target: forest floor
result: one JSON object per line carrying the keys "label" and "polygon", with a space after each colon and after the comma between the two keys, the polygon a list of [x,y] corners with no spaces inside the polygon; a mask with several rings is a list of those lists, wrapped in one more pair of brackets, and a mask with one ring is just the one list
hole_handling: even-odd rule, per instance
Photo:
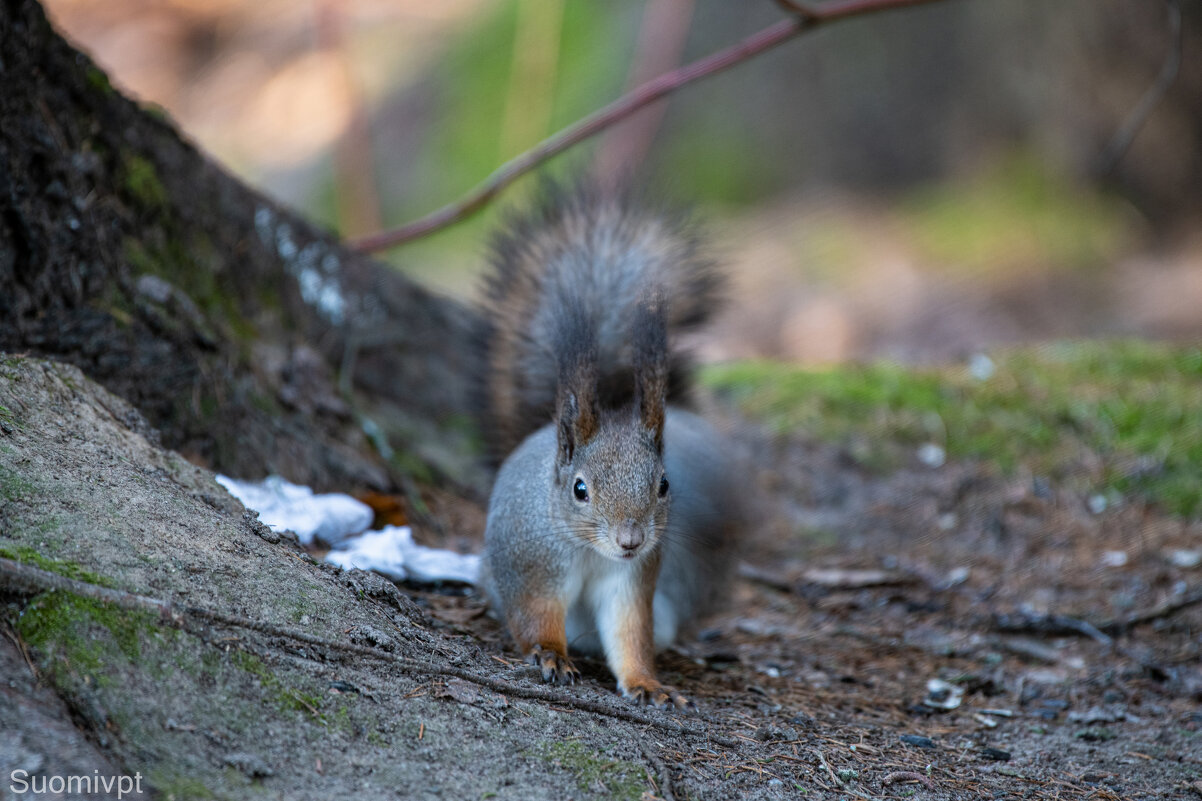
{"label": "forest floor", "polygon": [[[1202,798],[1202,526],[1164,508],[1196,502],[1196,495],[1176,496],[1172,458],[1140,463],[1114,428],[1100,438],[1064,433],[1027,450],[1021,441],[1041,424],[1073,429],[1051,392],[1033,392],[1017,420],[1001,421],[990,397],[960,384],[962,370],[939,373],[945,403],[972,407],[995,428],[1023,425],[1008,445],[991,441],[999,432],[942,410],[941,445],[933,450],[910,416],[924,412],[921,403],[905,404],[906,384],[924,381],[921,371],[902,371],[907,378],[844,368],[800,374],[819,378],[804,401],[790,396],[778,371],[748,389],[746,373],[712,375],[709,382],[757,418],[755,425],[725,413],[759,479],[764,516],[747,545],[727,610],[660,658],[661,676],[698,701],[708,723],[750,745],[742,754],[687,750],[672,754],[672,768],[684,786],[718,786],[739,776],[814,798]],[[1107,392],[1095,393],[1079,368],[1105,351],[1111,364],[1126,363],[1128,379],[1175,350],[1112,343],[1102,346],[1067,346],[1063,359],[1023,350],[991,368],[1002,383],[1018,374],[1029,382],[1054,363],[1059,387],[1073,396],[1078,417],[1103,415],[1114,396],[1135,403],[1138,388],[1110,378]],[[470,635],[498,660],[514,662],[513,648],[478,596],[415,590],[421,605],[450,631]],[[1199,388],[1192,363],[1183,374],[1157,366],[1156,394],[1171,395],[1178,381],[1193,394],[1178,409],[1192,414]],[[805,402],[824,407],[821,436],[791,426]],[[582,659],[587,680],[611,691],[615,683],[603,664]],[[847,386],[862,420],[856,434],[840,426]],[[1148,408],[1136,427],[1145,434],[1174,423]],[[947,460],[945,451],[972,452],[965,428],[989,448],[976,457]],[[1155,475],[1137,492],[1116,492],[1133,470]],[[1192,432],[1169,430],[1174,452],[1190,449]],[[454,530],[479,530],[480,522],[459,521]],[[889,384],[888,400],[864,391]]]}
{"label": "forest floor", "polygon": [[[1125,799],[1202,797],[1202,667],[1201,528],[1165,505],[1182,502],[1170,457],[1160,463],[1169,495],[1084,489],[1076,473],[1000,467],[988,458],[961,457],[953,435],[942,441],[948,458],[888,434],[897,417],[877,415],[871,443],[776,425],[762,387],[743,397],[736,389],[749,378],[714,378],[719,409],[758,477],[765,514],[746,546],[727,609],[659,658],[659,673],[699,704],[697,716],[638,709],[619,697],[603,664],[581,659],[582,686],[547,688],[519,658],[480,598],[464,588],[403,586],[318,564],[295,545],[246,519],[206,472],[159,448],[135,412],[70,368],[10,358],[0,365],[0,554],[38,572],[21,580],[5,566],[0,647],[7,683],[0,687],[0,763],[33,771],[142,773],[157,798],[497,797],[616,798]],[[431,491],[426,500],[440,528],[416,526],[419,540],[466,550],[478,548],[483,509],[455,494]],[[172,613],[152,614],[94,590],[105,586],[167,601]],[[1094,452],[1080,442],[1074,458],[1089,462]],[[82,582],[52,590],[55,575]]]}

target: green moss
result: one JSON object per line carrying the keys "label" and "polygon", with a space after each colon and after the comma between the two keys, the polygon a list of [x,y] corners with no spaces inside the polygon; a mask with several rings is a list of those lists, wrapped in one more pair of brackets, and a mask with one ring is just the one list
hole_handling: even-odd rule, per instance
{"label": "green moss", "polygon": [[154,618],[149,613],[128,611],[105,603],[63,592],[54,591],[38,595],[22,612],[16,627],[23,639],[41,653],[55,686],[63,690],[69,690],[81,684],[108,686],[112,681],[107,673],[127,671],[141,662],[141,636],[144,631],[157,629]]}
{"label": "green moss", "polygon": [[35,489],[35,485],[22,475],[0,465],[0,497],[8,501],[16,501],[31,495]]}
{"label": "green moss", "polygon": [[580,791],[600,798],[637,800],[646,788],[645,771],[640,765],[625,761],[610,759],[604,755],[589,749],[576,741],[570,740],[543,744],[533,755],[572,774]]}
{"label": "green moss", "polygon": [[[88,571],[74,563],[49,558],[26,546],[0,546],[0,556],[17,562],[29,564],[44,570],[72,579],[108,588],[116,588],[117,584],[110,578]],[[58,520],[51,520],[41,524],[48,527],[57,524]]]}
{"label": "green moss", "polygon": [[202,801],[206,799],[214,799],[219,797],[201,781],[173,770],[157,769],[150,771],[147,776],[148,785],[156,791],[157,796],[169,801]]}
{"label": "green moss", "polygon": [[235,665],[258,679],[267,699],[282,711],[297,712],[316,717],[322,724],[326,722],[321,713],[323,699],[315,693],[306,692],[287,684],[273,671],[256,656],[246,651],[237,651],[234,657]]}
{"label": "green moss", "polygon": [[105,95],[112,94],[114,90],[110,81],[106,73],[94,65],[89,65],[85,73],[85,78],[89,86]]}
{"label": "green moss", "polygon": [[148,115],[162,122],[169,123],[171,119],[169,112],[160,104],[152,101],[148,101],[140,104],[141,110]]}
{"label": "green moss", "polygon": [[10,425],[16,426],[18,423],[14,413],[4,405],[0,404],[0,420]]}
{"label": "green moss", "polygon": [[123,186],[127,194],[145,211],[159,211],[167,207],[168,201],[168,194],[159,177],[153,164],[142,156],[130,154],[124,160]]}
{"label": "green moss", "polygon": [[202,311],[201,320],[187,319],[183,315],[171,314],[160,315],[160,324],[177,326],[182,334],[192,334],[191,327],[196,327],[200,335],[211,340],[219,338],[209,326],[220,328],[224,336],[242,347],[243,355],[249,354],[249,345],[257,336],[255,328],[239,308],[239,294],[233,290],[225,276],[223,260],[210,240],[200,233],[185,240],[175,238],[168,230],[167,238],[151,239],[126,238],[123,244],[125,257],[135,274],[151,274],[165,279],[190,299]]}
{"label": "green moss", "polygon": [[1169,512],[1190,517],[1202,516],[1202,485],[1196,481],[1202,454],[1202,349],[1128,341],[1061,344],[1000,354],[989,378],[975,379],[965,368],[913,369],[889,364],[813,369],[766,363],[747,363],[708,369],[702,380],[778,431],[798,431],[844,444],[861,462],[887,470],[911,460],[917,445],[936,443],[951,457],[984,459],[1009,472],[1021,467],[1084,491],[1132,494],[1160,504]]}

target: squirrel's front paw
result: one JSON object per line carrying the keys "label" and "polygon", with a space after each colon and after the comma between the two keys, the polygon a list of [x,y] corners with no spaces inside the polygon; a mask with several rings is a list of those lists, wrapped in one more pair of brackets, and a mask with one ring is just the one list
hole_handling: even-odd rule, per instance
{"label": "squirrel's front paw", "polygon": [[677,691],[653,681],[631,685],[623,690],[623,695],[640,705],[651,704],[658,708],[671,707],[683,712],[697,712],[696,704]]}
{"label": "squirrel's front paw", "polygon": [[554,684],[569,685],[577,683],[582,679],[580,672],[566,655],[562,655],[551,649],[544,648],[539,645],[535,645],[526,657],[530,663],[540,667],[543,680]]}

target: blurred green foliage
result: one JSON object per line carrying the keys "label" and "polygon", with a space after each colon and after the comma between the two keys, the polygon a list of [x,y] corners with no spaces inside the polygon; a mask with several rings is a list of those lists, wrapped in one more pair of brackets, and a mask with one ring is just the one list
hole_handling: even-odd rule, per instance
{"label": "blurred green foliage", "polygon": [[[601,4],[564,1],[557,40],[544,43],[558,51],[551,55],[555,75],[545,84],[551,97],[531,99],[523,94],[540,88],[523,86],[512,79],[522,0],[507,0],[491,5],[488,13],[462,34],[441,59],[432,76],[436,105],[422,143],[411,191],[407,192],[397,207],[384,209],[389,220],[411,220],[467,192],[514,155],[618,96],[622,89],[634,44],[629,16]],[[483,250],[482,242],[506,207],[520,203],[537,182],[537,175],[523,178],[484,213],[467,222],[394,251],[396,262],[418,277],[446,287],[454,287]],[[506,114],[521,114],[527,103],[539,108],[545,103],[550,112],[544,130],[532,129],[533,140],[505,143]],[[544,174],[563,175],[582,168],[595,148],[595,140],[573,149],[542,169]],[[624,2],[618,10],[638,11],[638,7]]]}
{"label": "blurred green foliage", "polygon": [[1027,151],[1011,152],[991,167],[971,178],[944,182],[913,191],[900,207],[901,220],[924,262],[972,273],[1015,268],[1075,268],[1108,267],[1132,241],[1137,215],[1128,205],[1095,189],[1083,189]]}
{"label": "blurred green foliage", "polygon": [[1009,472],[1024,469],[1083,492],[1109,492],[1137,496],[1161,505],[1169,512],[1193,518],[1202,517],[1202,424],[1202,349],[1133,341],[1068,342],[998,354],[988,377],[975,377],[968,368],[919,369],[887,364],[814,369],[762,362],[707,368],[702,380],[721,394],[732,398],[743,411],[781,432],[797,432],[845,444],[856,457],[871,467],[889,469],[911,460],[916,447],[930,442],[942,446],[950,457],[986,460]]}

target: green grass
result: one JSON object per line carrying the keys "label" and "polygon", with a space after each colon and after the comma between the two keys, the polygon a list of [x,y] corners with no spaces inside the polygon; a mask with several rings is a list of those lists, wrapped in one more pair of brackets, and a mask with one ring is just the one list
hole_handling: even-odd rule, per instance
{"label": "green grass", "polygon": [[768,363],[745,363],[704,370],[702,380],[717,392],[734,400],[744,412],[780,432],[797,432],[843,444],[866,465],[891,470],[913,457],[914,448],[929,442],[943,447],[950,458],[983,459],[1010,473],[1022,468],[1085,492],[1113,492],[1146,499],[1175,514],[1193,518],[1202,516],[1202,370],[1202,349],[1132,341],[1063,343],[995,355],[994,373],[986,379],[974,378],[967,368],[918,369],[885,364],[815,369]]}

